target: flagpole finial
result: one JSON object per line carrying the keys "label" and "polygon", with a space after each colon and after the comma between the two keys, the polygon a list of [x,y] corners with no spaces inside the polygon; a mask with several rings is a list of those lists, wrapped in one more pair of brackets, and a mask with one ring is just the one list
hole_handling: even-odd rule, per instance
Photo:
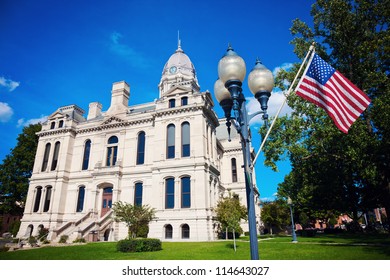
{"label": "flagpole finial", "polygon": [[309,49],[309,51],[311,51],[315,49],[316,42],[314,41],[313,41]]}

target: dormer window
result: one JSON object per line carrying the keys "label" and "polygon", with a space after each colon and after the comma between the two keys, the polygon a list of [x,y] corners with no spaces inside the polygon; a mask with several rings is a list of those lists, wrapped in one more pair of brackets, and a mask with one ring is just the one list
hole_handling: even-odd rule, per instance
{"label": "dormer window", "polygon": [[175,106],[175,99],[170,99],[169,102],[169,108],[174,108]]}

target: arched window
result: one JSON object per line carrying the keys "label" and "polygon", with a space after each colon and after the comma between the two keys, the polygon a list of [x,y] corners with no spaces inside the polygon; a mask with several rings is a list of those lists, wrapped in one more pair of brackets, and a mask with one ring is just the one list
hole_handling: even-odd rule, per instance
{"label": "arched window", "polygon": [[116,164],[117,156],[118,142],[118,138],[115,136],[111,136],[108,140],[107,153],[106,166],[113,166]]}
{"label": "arched window", "polygon": [[85,191],[85,186],[80,186],[78,190],[78,196],[77,201],[76,212],[82,212],[83,210],[84,205]]}
{"label": "arched window", "polygon": [[42,188],[43,187],[39,186],[37,187],[36,188],[35,200],[34,205],[33,212],[38,212],[40,204],[41,197],[42,193]]}
{"label": "arched window", "polygon": [[91,148],[91,140],[88,139],[85,143],[84,148],[83,161],[82,166],[82,170],[87,170],[89,165],[90,152]]}
{"label": "arched window", "polygon": [[236,160],[237,159],[233,158],[231,160],[231,168],[232,178],[232,182],[237,182],[237,169]]}
{"label": "arched window", "polygon": [[51,171],[55,170],[57,166],[59,153],[60,146],[60,142],[56,142],[55,144],[53,157],[51,167]]}
{"label": "arched window", "polygon": [[189,239],[190,237],[190,228],[188,224],[184,224],[181,229],[182,231],[182,239]]}
{"label": "arched window", "polygon": [[134,203],[134,205],[142,206],[143,187],[143,184],[141,183],[136,183],[135,186]]}
{"label": "arched window", "polygon": [[63,119],[62,121],[61,119],[59,122],[59,128],[62,128],[64,123]]}
{"label": "arched window", "polygon": [[165,180],[165,208],[168,209],[173,209],[174,207],[174,197],[175,193],[174,186],[174,178],[169,178]]}
{"label": "arched window", "polygon": [[181,105],[183,106],[188,105],[188,97],[182,97],[181,100]]}
{"label": "arched window", "polygon": [[48,164],[49,157],[51,145],[50,143],[47,143],[45,147],[44,155],[43,160],[41,171],[46,171]]}
{"label": "arched window", "polygon": [[168,159],[173,158],[175,158],[175,125],[173,124],[169,124],[167,128],[167,157]]}
{"label": "arched window", "polygon": [[46,193],[44,203],[44,207],[43,212],[47,212],[48,211],[50,207],[50,203],[52,194],[52,187],[50,186],[46,186]]}
{"label": "arched window", "polygon": [[53,122],[55,121],[51,122],[51,124],[50,128],[53,129],[55,128],[55,122]]}
{"label": "arched window", "polygon": [[137,165],[144,164],[145,152],[145,131],[144,133],[143,131],[138,134],[137,152]]}
{"label": "arched window", "polygon": [[182,149],[182,157],[189,157],[190,155],[190,125],[188,122],[184,122],[181,126],[181,131]]}
{"label": "arched window", "polygon": [[174,108],[175,106],[175,99],[170,99],[169,102],[169,108]]}
{"label": "arched window", "polygon": [[191,182],[190,177],[185,177],[181,178],[181,207],[184,208],[190,208],[191,206]]}
{"label": "arched window", "polygon": [[172,239],[173,235],[173,229],[172,225],[169,224],[165,226],[165,239]]}

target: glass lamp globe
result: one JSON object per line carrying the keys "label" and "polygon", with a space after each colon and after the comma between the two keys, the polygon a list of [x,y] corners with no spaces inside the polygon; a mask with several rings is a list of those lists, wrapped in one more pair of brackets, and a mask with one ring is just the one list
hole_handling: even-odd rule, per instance
{"label": "glass lamp globe", "polygon": [[248,85],[251,92],[255,95],[259,92],[271,92],[274,86],[274,78],[272,72],[268,69],[261,63],[259,59],[257,59],[254,67],[251,71],[248,77]]}
{"label": "glass lamp globe", "polygon": [[218,75],[221,80],[225,86],[227,81],[234,80],[239,80],[241,83],[244,79],[246,74],[246,68],[245,61],[229,46],[226,53],[220,60],[218,64]]}
{"label": "glass lamp globe", "polygon": [[231,99],[231,95],[230,93],[224,85],[224,83],[219,79],[215,82],[214,87],[214,93],[215,97],[220,104],[223,100],[226,100]]}

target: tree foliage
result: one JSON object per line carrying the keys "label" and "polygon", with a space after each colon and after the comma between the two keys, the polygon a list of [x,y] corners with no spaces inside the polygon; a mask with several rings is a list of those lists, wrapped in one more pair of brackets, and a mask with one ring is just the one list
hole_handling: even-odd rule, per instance
{"label": "tree foliage", "polygon": [[35,134],[41,130],[41,124],[31,124],[30,126],[24,127],[22,133],[18,136],[16,145],[5,158],[0,166],[0,213],[9,213],[17,215],[21,215],[23,212],[23,207],[26,199],[30,176],[31,178],[38,141],[38,136]]}
{"label": "tree foliage", "polygon": [[272,235],[274,228],[278,231],[283,230],[287,226],[291,225],[290,218],[289,209],[286,203],[280,199],[270,202],[264,202],[261,213],[261,218],[265,226],[269,228]]}
{"label": "tree foliage", "polygon": [[119,201],[113,204],[114,220],[118,222],[124,222],[128,228],[128,238],[143,237],[147,237],[148,232],[148,228],[149,222],[155,219],[155,209],[147,205],[133,205],[126,202]]}
{"label": "tree foliage", "polygon": [[[312,42],[316,42],[316,52],[366,93],[372,100],[371,105],[352,126],[347,135],[340,132],[323,110],[293,94],[288,99],[288,104],[293,110],[292,114],[278,119],[265,148],[266,164],[276,170],[276,162],[287,156],[291,162],[292,170],[279,187],[278,193],[283,196],[291,196],[301,210],[311,211],[310,216],[317,218],[331,217],[340,212],[349,214],[355,221],[359,218],[358,214],[374,207],[385,207],[390,210],[390,88],[389,77],[390,55],[390,34],[388,30],[390,15],[390,0],[317,0],[311,11],[314,21],[312,28],[298,19],[294,21],[291,31],[295,39],[291,41],[299,58],[303,58]],[[295,65],[291,71],[281,71],[276,79],[278,87],[286,90],[286,81],[292,81],[300,65]]]}
{"label": "tree foliage", "polygon": [[226,230],[230,232],[236,232],[241,234],[243,231],[240,225],[241,219],[247,220],[247,211],[246,207],[242,205],[237,197],[233,195],[229,192],[228,196],[223,198],[218,201],[217,206],[214,210],[215,210],[216,214],[216,219],[221,225],[222,230]]}

